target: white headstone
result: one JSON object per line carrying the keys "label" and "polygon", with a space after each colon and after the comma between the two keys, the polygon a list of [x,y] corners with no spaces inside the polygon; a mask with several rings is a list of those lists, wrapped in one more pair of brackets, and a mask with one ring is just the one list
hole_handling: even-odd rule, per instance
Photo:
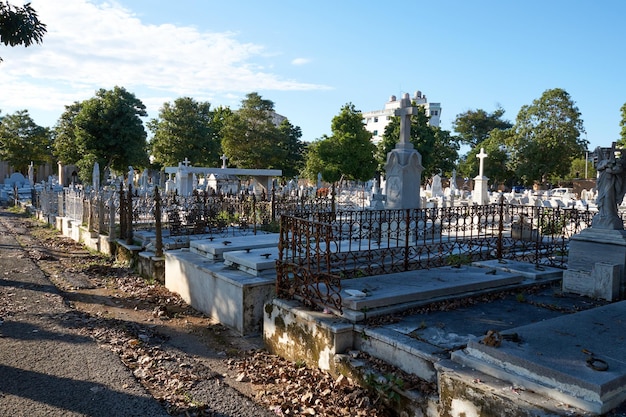
{"label": "white headstone", "polygon": [[93,189],[97,192],[100,188],[100,170],[99,163],[96,161],[94,164],[92,175],[92,181]]}
{"label": "white headstone", "polygon": [[479,175],[474,178],[474,189],[472,193],[472,201],[477,204],[482,205],[489,203],[488,187],[488,178],[484,176],[484,160],[488,155],[484,152],[484,148],[481,148],[480,153],[476,156],[480,159],[479,168]]}

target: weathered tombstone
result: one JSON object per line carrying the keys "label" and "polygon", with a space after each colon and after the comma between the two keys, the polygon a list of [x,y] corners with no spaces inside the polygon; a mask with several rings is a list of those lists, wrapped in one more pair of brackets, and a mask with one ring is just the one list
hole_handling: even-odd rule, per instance
{"label": "weathered tombstone", "polygon": [[592,225],[570,239],[568,262],[568,267],[563,276],[563,291],[614,301],[625,297],[626,247],[626,234],[623,223],[618,213],[618,207],[621,203],[626,193],[626,162],[622,156],[616,156],[615,143],[608,155],[604,155],[601,147],[596,150],[599,160],[597,167],[599,173],[597,182],[598,194],[597,202],[599,211],[593,218]]}
{"label": "weathered tombstone", "polygon": [[395,115],[400,117],[400,139],[394,150],[388,153],[385,168],[387,174],[385,183],[386,205],[386,209],[407,209],[420,207],[420,190],[421,174],[423,170],[421,155],[414,148],[410,141],[411,116],[417,113],[417,107],[412,107],[409,94],[404,94],[399,109],[395,110]]}

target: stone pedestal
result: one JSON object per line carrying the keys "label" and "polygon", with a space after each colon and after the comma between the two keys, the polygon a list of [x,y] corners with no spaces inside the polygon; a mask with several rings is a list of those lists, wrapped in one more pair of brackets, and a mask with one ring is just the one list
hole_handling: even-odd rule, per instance
{"label": "stone pedestal", "polygon": [[388,153],[385,167],[386,175],[385,194],[386,192],[386,209],[408,209],[420,207],[420,192],[421,174],[423,169],[421,156],[418,151],[414,149],[412,144],[408,143],[398,144],[395,149]]}
{"label": "stone pedestal", "polygon": [[563,276],[563,291],[571,292],[592,297],[613,301],[624,298],[625,293],[626,249],[626,231],[588,228],[571,238],[569,248],[568,267]]}
{"label": "stone pedestal", "polygon": [[480,176],[474,177],[474,189],[472,193],[472,201],[479,205],[489,204],[488,189],[488,182],[489,178],[484,176]]}

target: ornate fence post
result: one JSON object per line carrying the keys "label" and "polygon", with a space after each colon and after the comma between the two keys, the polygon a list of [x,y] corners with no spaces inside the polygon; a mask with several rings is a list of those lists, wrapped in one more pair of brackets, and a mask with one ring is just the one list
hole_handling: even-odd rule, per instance
{"label": "ornate fence post", "polygon": [[115,204],[114,193],[112,193],[111,197],[110,197],[108,205],[109,209],[109,241],[111,241],[115,240]]}
{"label": "ornate fence post", "polygon": [[123,180],[120,184],[119,198],[120,228],[120,232],[119,239],[126,239],[127,228],[126,221],[127,223],[126,204],[126,197],[124,189],[124,183]]}
{"label": "ornate fence post", "polygon": [[409,256],[410,248],[409,250],[410,240],[410,229],[411,213],[411,209],[406,209],[405,226],[405,243],[404,266],[404,271],[408,271],[409,267]]}
{"label": "ornate fence post", "polygon": [[274,223],[275,221],[276,215],[275,211],[276,197],[276,188],[273,182],[272,186],[271,203],[270,208],[270,212],[271,222]]}
{"label": "ornate fence post", "polygon": [[257,221],[256,218],[256,204],[257,202],[255,193],[253,193],[252,196],[252,214],[251,216],[253,224],[253,233],[255,236],[257,231],[256,228]]}
{"label": "ornate fence post", "polygon": [[104,199],[104,195],[100,195],[97,200],[98,220],[98,231],[100,234],[104,230],[105,224],[104,225],[105,220]]}
{"label": "ornate fence post", "polygon": [[500,261],[502,258],[503,237],[504,221],[504,195],[501,194],[499,201],[499,213],[498,236],[497,243],[496,258]]}
{"label": "ornate fence post", "polygon": [[163,243],[162,234],[161,211],[161,198],[158,186],[155,186],[154,196],[155,204],[155,230],[155,256],[159,257],[163,257]]}
{"label": "ornate fence post", "polygon": [[129,183],[128,188],[128,199],[126,208],[127,210],[127,226],[126,243],[130,245],[133,243],[133,227],[132,223],[133,221],[133,195],[132,184]]}
{"label": "ornate fence post", "polygon": [[[87,194],[85,194],[85,196],[83,206],[84,207],[86,206],[87,210],[87,214],[86,218],[87,222],[87,228],[88,232],[92,232],[94,231],[93,226],[93,205],[92,196],[87,196]],[[83,212],[85,211],[83,208]],[[83,214],[83,218],[85,217]]]}
{"label": "ornate fence post", "polygon": [[336,196],[335,183],[333,182],[331,186],[331,211],[332,215],[331,218],[334,218],[334,216],[336,209],[336,202],[335,198]]}
{"label": "ornate fence post", "polygon": [[59,217],[65,217],[65,203],[64,205],[65,197],[65,193],[66,192],[62,191],[61,192],[57,194],[57,203],[58,207],[57,209]]}

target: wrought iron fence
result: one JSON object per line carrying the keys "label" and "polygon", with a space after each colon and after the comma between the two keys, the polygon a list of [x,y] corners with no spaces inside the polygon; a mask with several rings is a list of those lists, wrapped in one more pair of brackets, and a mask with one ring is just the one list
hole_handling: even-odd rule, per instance
{"label": "wrought iron fence", "polygon": [[282,215],[281,230],[277,268],[277,294],[289,297],[297,296],[310,303],[314,300],[326,306],[341,311],[341,280],[351,278],[460,264],[478,260],[497,259],[511,259],[558,267],[566,267],[569,237],[590,226],[593,212],[571,209],[519,206],[502,203],[491,205],[401,210],[339,211],[321,221],[310,217],[302,218],[292,215]]}

